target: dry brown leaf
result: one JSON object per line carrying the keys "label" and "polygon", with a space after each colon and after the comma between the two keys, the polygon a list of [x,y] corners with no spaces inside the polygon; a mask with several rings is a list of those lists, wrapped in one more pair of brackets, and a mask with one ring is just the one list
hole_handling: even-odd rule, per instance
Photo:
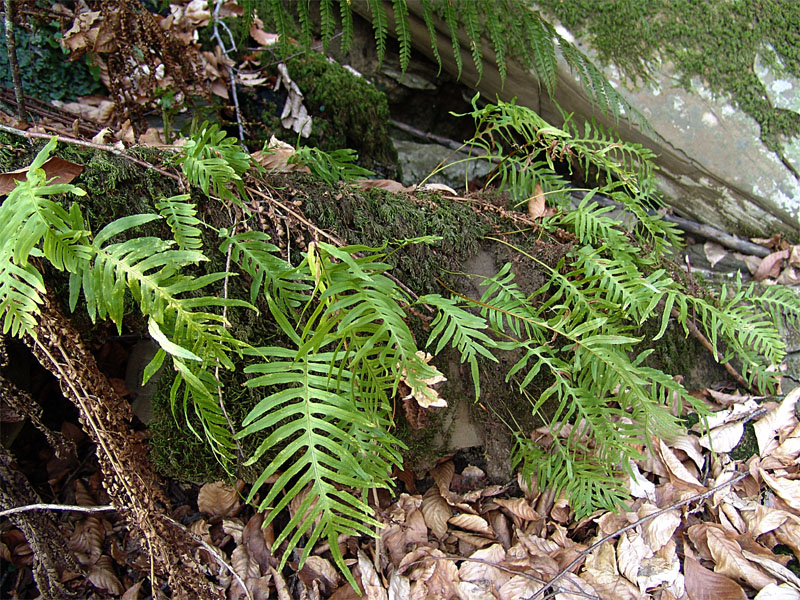
{"label": "dry brown leaf", "polygon": [[628,474],[628,488],[632,496],[636,498],[646,498],[650,499],[654,497],[655,491],[655,484],[646,478],[640,471],[638,466],[633,460],[629,459],[630,472]]}
{"label": "dry brown leaf", "polygon": [[452,517],[447,521],[453,526],[487,536],[493,536],[493,532],[490,525],[488,523],[484,518],[478,515],[463,513]]}
{"label": "dry brown leaf", "polygon": [[265,32],[254,23],[251,25],[249,33],[252,38],[261,46],[268,47],[273,45],[279,42],[280,37],[278,34]]}
{"label": "dry brown leaf", "polygon": [[113,114],[115,106],[114,102],[107,98],[98,96],[86,96],[78,99],[77,101],[71,102],[52,101],[52,105],[72,113],[78,115],[83,119],[94,121],[101,124],[105,124],[109,122]]}
{"label": "dry brown leaf", "polygon": [[770,454],[770,458],[780,461],[786,466],[792,464],[800,455],[800,424],[798,424],[790,434],[786,437],[778,448]]}
{"label": "dry brown leaf", "polygon": [[119,595],[123,593],[123,586],[113,571],[113,562],[110,556],[101,555],[89,570],[88,579],[95,587],[115,595]]}
{"label": "dry brown leaf", "polygon": [[742,553],[745,558],[759,565],[765,571],[777,579],[783,582],[788,583],[798,590],[800,590],[800,579],[789,569],[776,561],[761,555],[743,549]]}
{"label": "dry brown leaf", "polygon": [[571,520],[572,512],[569,505],[569,501],[562,492],[555,500],[553,506],[550,511],[550,517],[559,523],[566,524]]}
{"label": "dry brown leaf", "polygon": [[796,511],[800,511],[800,480],[792,480],[785,478],[777,478],[772,476],[763,469],[759,468],[759,472],[761,476],[770,488],[791,508]]}
{"label": "dry brown leaf", "polygon": [[256,513],[246,524],[242,533],[242,538],[243,542],[247,547],[249,553],[259,565],[263,574],[268,574],[269,560],[271,556],[271,547],[274,541],[274,533],[272,521],[266,528],[261,528],[265,517],[265,513]]}
{"label": "dry brown leaf", "polygon": [[713,429],[708,433],[699,438],[699,444],[704,448],[713,450],[715,452],[727,453],[734,449],[738,444],[744,433],[744,426],[743,422],[733,422]]}
{"label": "dry brown leaf", "polygon": [[[41,167],[45,172],[48,181],[48,185],[67,184],[74,180],[83,170],[83,166],[61,158],[56,156],[52,156]],[[0,173],[0,195],[9,194],[16,186],[16,182],[24,180],[29,169],[28,166],[14,171]]]}
{"label": "dry brown leaf", "polygon": [[426,191],[443,192],[455,197],[459,194],[451,187],[441,183],[427,183],[423,185],[416,188],[417,191]]}
{"label": "dry brown leaf", "polygon": [[758,443],[760,456],[765,456],[773,451],[779,444],[774,437],[791,432],[797,424],[797,419],[795,415],[795,404],[800,398],[800,388],[796,388],[786,395],[780,404],[755,423],[753,427]]}
{"label": "dry brown leaf", "polygon": [[426,524],[437,538],[443,539],[447,532],[447,523],[452,514],[450,507],[441,495],[436,487],[431,487],[425,493],[422,500],[421,511]]}
{"label": "dry brown leaf", "polygon": [[755,596],[753,600],[800,600],[800,591],[788,584],[774,585],[776,584],[771,584],[766,586]]}
{"label": "dry brown leaf", "polygon": [[677,436],[670,440],[670,445],[673,449],[683,451],[689,458],[693,460],[698,469],[702,469],[705,463],[705,459],[702,453],[701,446],[697,437],[693,435],[686,434]]}
{"label": "dry brown leaf", "polygon": [[389,580],[388,593],[388,600],[405,600],[410,597],[410,580],[405,576],[400,574],[396,571],[392,570]]}
{"label": "dry brown leaf", "polygon": [[121,597],[121,600],[138,600],[139,596],[139,592],[145,580],[140,578],[136,583],[132,584],[123,594]]}
{"label": "dry brown leaf", "polygon": [[546,208],[545,197],[541,184],[537,183],[534,189],[534,193],[528,200],[527,208],[529,217],[533,220],[541,218],[545,213]]}
{"label": "dry brown leaf", "polygon": [[753,538],[757,538],[761,535],[768,533],[780,527],[783,523],[792,518],[790,513],[775,508],[759,505],[752,511],[745,511],[744,516],[748,524],[748,528]]}
{"label": "dry brown leaf", "polygon": [[429,473],[438,487],[438,488],[443,497],[448,492],[455,472],[455,467],[452,461],[448,460],[435,466]]}
{"label": "dry brown leaf", "polygon": [[723,246],[715,242],[707,241],[703,246],[705,256],[712,268],[721,260],[727,256],[728,252]]}
{"label": "dry brown leaf", "polygon": [[501,543],[505,549],[510,548],[512,535],[509,525],[509,521],[505,515],[499,510],[492,510],[485,514],[497,538]]}
{"label": "dry brown leaf", "polygon": [[500,588],[497,593],[500,600],[519,600],[522,598],[529,598],[534,596],[543,586],[543,584],[525,576],[515,575]]}
{"label": "dry brown leaf", "polygon": [[253,558],[249,554],[245,545],[238,545],[233,551],[231,555],[231,565],[236,573],[243,579],[250,577],[256,577],[260,576],[260,571],[259,566]]}
{"label": "dry brown leaf", "polygon": [[640,568],[642,567],[645,560],[653,555],[653,551],[645,542],[641,535],[633,531],[629,531],[621,535],[618,541],[616,549],[617,559],[617,566],[620,573],[633,583],[637,583]]}
{"label": "dry brown leaf", "polygon": [[413,397],[422,408],[443,408],[447,407],[447,403],[432,386],[441,383],[446,382],[447,378],[442,375],[435,366],[429,363],[434,356],[421,350],[417,350],[416,355],[433,369],[434,374],[430,377],[419,380],[420,386],[416,387],[411,386],[405,366],[401,371],[401,379],[406,386],[411,391],[401,399],[407,400]]}
{"label": "dry brown leaf", "polygon": [[407,567],[412,569],[408,574],[409,580],[412,581],[410,598],[415,598],[435,600],[450,600],[456,593],[455,584],[458,580],[458,571],[452,560],[447,560],[445,555],[439,549],[423,548],[417,548],[404,558],[399,568],[399,572],[403,573]]}
{"label": "dry brown leaf", "polygon": [[[451,534],[463,543],[478,549],[482,548],[491,544],[496,543],[497,540],[493,538],[489,538],[473,533],[467,531],[453,530]],[[467,552],[472,550],[471,547]]]}
{"label": "dry brown leaf", "polygon": [[781,262],[789,257],[789,250],[782,250],[780,251],[774,252],[765,257],[762,261],[753,277],[757,281],[763,281],[769,277],[774,278],[778,276]]}
{"label": "dry brown leaf", "polygon": [[740,546],[735,540],[730,538],[722,530],[710,527],[707,531],[707,541],[709,550],[715,562],[714,571],[732,578],[739,578],[757,591],[776,580],[764,573],[744,557]]}
{"label": "dry brown leaf", "polygon": [[[671,510],[647,522],[642,525],[642,534],[645,541],[653,552],[658,552],[672,537],[681,522],[681,516],[679,510]],[[642,505],[637,512],[638,518],[643,518],[658,511],[658,507],[648,503]]]}
{"label": "dry brown leaf", "polygon": [[275,584],[278,600],[293,600],[287,584],[282,574],[274,568],[270,566],[270,572],[273,578]]}
{"label": "dry brown leaf", "polygon": [[465,560],[461,565],[459,569],[459,576],[462,581],[471,582],[487,581],[491,583],[496,591],[510,579],[510,574],[494,566],[502,563],[506,557],[506,552],[500,544],[496,544],[480,549],[471,554],[470,560]]}
{"label": "dry brown leaf", "polygon": [[704,392],[713,398],[715,402],[724,407],[727,407],[736,403],[741,403],[749,399],[755,398],[751,396],[743,396],[737,392],[734,394],[730,394],[710,389],[705,389]]}
{"label": "dry brown leaf", "polygon": [[414,187],[409,187],[403,186],[403,184],[394,180],[384,179],[358,179],[353,184],[361,189],[366,190],[377,188],[385,190],[393,193],[414,191]]}
{"label": "dry brown leaf", "polygon": [[695,558],[687,556],[684,560],[684,580],[687,594],[691,600],[747,600],[747,596],[741,586],[727,577],[709,570],[702,566]]}
{"label": "dry brown leaf", "polygon": [[456,582],[456,589],[459,600],[496,600],[496,597],[492,591],[492,584],[488,581],[472,582],[462,581]]}
{"label": "dry brown leaf", "polygon": [[696,477],[690,473],[667,445],[661,439],[658,446],[659,453],[664,463],[667,467],[671,475],[680,480],[686,482],[704,489],[702,485]]}
{"label": "dry brown leaf", "polygon": [[541,519],[543,517],[537,513],[524,498],[514,498],[512,499],[495,499],[494,502],[508,511],[512,516],[521,521],[532,521]]}
{"label": "dry brown leaf", "polygon": [[223,482],[206,483],[202,486],[198,494],[198,510],[203,513],[213,516],[223,517],[236,515],[240,507],[240,502],[239,493],[236,488]]}

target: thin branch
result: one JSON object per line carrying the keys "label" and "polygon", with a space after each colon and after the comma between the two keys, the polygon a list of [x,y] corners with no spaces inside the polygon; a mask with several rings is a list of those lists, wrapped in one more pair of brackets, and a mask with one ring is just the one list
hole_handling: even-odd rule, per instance
{"label": "thin branch", "polygon": [[[685,323],[691,335],[717,359],[718,353],[716,349],[699,329],[690,319],[686,318]],[[759,391],[751,387],[749,383],[742,376],[729,362],[722,363],[722,365],[732,378],[741,386],[745,389],[758,395]],[[671,315],[680,321],[680,314],[674,307],[671,311]]]}
{"label": "thin branch", "polygon": [[67,505],[41,503],[37,503],[13,508],[0,511],[0,519],[11,515],[24,512],[40,510],[53,511],[76,512],[88,513],[105,512],[110,512],[122,510],[111,505],[91,506]]}
{"label": "thin branch", "polygon": [[4,0],[5,16],[5,30],[6,44],[9,66],[11,72],[17,107],[17,113],[20,121],[26,122],[28,117],[26,111],[19,66],[17,59],[15,34],[14,17],[15,0]]}
{"label": "thin branch", "polygon": [[[232,33],[226,24],[220,20],[219,13],[224,0],[216,0],[213,17],[213,37],[217,42],[226,59],[230,60],[229,56],[229,52],[235,49],[236,45]],[[233,67],[227,67],[229,75],[231,92],[238,127],[239,139],[244,144],[244,132],[240,107],[238,99],[235,74]],[[231,44],[230,51],[226,46],[221,37],[217,28],[221,26],[225,30],[229,37]]]}
{"label": "thin branch", "polygon": [[180,530],[183,534],[202,547],[223,567],[231,573],[233,577],[242,588],[247,596],[248,600],[254,600],[253,596],[238,573],[228,564],[215,548],[210,545],[186,527],[177,521],[166,515],[161,516]]}
{"label": "thin branch", "polygon": [[582,562],[588,555],[608,541],[617,537],[624,533],[637,527],[666,513],[686,505],[703,500],[724,488],[732,486],[747,477],[750,473],[746,472],[739,475],[702,493],[690,497],[659,510],[623,527],[617,531],[604,536],[580,553],[576,558],[560,571],[541,589],[536,592],[529,600],[533,600],[542,595],[550,589],[571,570]]}

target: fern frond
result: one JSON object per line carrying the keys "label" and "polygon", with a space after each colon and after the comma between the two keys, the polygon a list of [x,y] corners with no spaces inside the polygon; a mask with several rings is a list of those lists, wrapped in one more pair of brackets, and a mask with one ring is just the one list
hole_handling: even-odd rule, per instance
{"label": "fern frond", "polygon": [[341,52],[346,53],[349,49],[352,43],[353,35],[353,22],[352,13],[350,7],[350,0],[339,0],[340,12],[340,18],[342,26],[341,45]]}
{"label": "fern frond", "polygon": [[174,239],[180,250],[202,250],[201,230],[197,226],[203,222],[196,218],[196,204],[188,202],[190,198],[189,193],[164,199],[154,204],[163,218],[164,217],[173,234]]}
{"label": "fern frond", "polygon": [[385,55],[388,26],[387,18],[383,7],[382,0],[368,0],[369,9],[372,16],[372,23],[375,36],[377,53],[378,65],[382,65],[383,59]]}
{"label": "fern frond", "polygon": [[[219,250],[224,253],[231,247],[231,259],[251,277],[250,299],[253,304],[263,289],[277,305],[280,310],[285,313],[307,302],[309,285],[286,277],[292,272],[292,266],[275,254],[280,250],[269,242],[269,236],[262,232],[253,231],[240,233],[229,237],[224,236]],[[267,287],[272,288],[268,292]]]}
{"label": "fern frond", "polygon": [[483,73],[483,66],[482,37],[478,22],[478,3],[473,1],[460,4],[461,12],[461,16],[463,20],[466,33],[469,40],[473,61],[478,73],[478,82],[481,78]]}
{"label": "fern frond", "polygon": [[0,248],[0,313],[3,317],[2,333],[18,337],[26,335],[35,335],[35,329],[37,322],[36,315],[40,312],[39,307],[43,302],[42,296],[46,291],[41,273],[33,265],[29,263],[22,267],[13,262],[10,252]]}
{"label": "fern frond", "polygon": [[409,26],[409,14],[406,0],[393,0],[393,5],[395,25],[395,29],[400,46],[400,64],[402,73],[406,71],[410,60],[411,52],[411,36]]}
{"label": "fern frond", "polygon": [[537,13],[529,12],[526,21],[526,27],[528,42],[539,81],[544,84],[545,89],[551,97],[554,93],[557,81],[557,65],[555,47],[553,40],[557,34],[552,26]]}
{"label": "fern frond", "polygon": [[293,4],[297,7],[298,19],[300,26],[301,44],[304,48],[308,48],[311,46],[313,30],[313,24],[311,20],[309,8],[309,0],[298,0]]}
{"label": "fern frond", "polygon": [[431,325],[432,329],[429,334],[426,346],[437,343],[433,354],[437,355],[448,345],[455,347],[461,353],[461,361],[469,364],[475,393],[476,402],[480,396],[480,380],[477,359],[479,355],[494,362],[499,362],[490,349],[496,347],[496,343],[483,332],[488,326],[485,320],[461,308],[456,301],[437,295],[426,295],[418,300],[419,303],[434,306],[438,311]]}
{"label": "fern frond", "polygon": [[437,78],[441,71],[442,63],[440,54],[438,48],[437,37],[437,33],[433,17],[434,13],[429,0],[421,0],[423,19],[429,35],[431,47],[435,60],[439,67],[437,74]]}
{"label": "fern frond", "polygon": [[767,314],[771,315],[777,328],[781,326],[780,319],[785,319],[786,323],[800,331],[800,296],[792,288],[781,285],[775,285],[767,286],[759,296],[754,293],[754,286],[752,283],[746,293],[746,297],[752,302],[763,308]]}
{"label": "fern frond", "polygon": [[187,140],[181,156],[178,160],[186,177],[191,183],[200,187],[204,194],[208,195],[212,194],[223,200],[228,199],[238,203],[241,199],[228,188],[232,183],[242,191],[243,187],[241,176],[250,166],[249,155],[243,151],[237,140],[231,138],[215,124],[204,122],[193,136]]}
{"label": "fern frond", "polygon": [[443,3],[442,7],[444,20],[450,32],[454,57],[457,67],[457,78],[460,78],[462,71],[462,66],[461,50],[458,35],[459,25],[458,10],[453,1],[449,0]]}
{"label": "fern frond", "polygon": [[321,0],[319,4],[321,36],[323,47],[323,52],[327,52],[328,46],[334,34],[336,23],[333,6],[333,0]]}
{"label": "fern frond", "polygon": [[350,489],[363,490],[390,486],[389,476],[392,466],[401,464],[401,457],[393,448],[400,444],[381,423],[367,418],[358,406],[356,375],[341,363],[342,353],[301,354],[289,349],[274,347],[261,350],[271,361],[248,366],[246,372],[257,375],[247,385],[275,390],[263,399],[244,420],[239,438],[264,430],[271,432],[247,463],[252,464],[271,448],[281,447],[254,484],[248,502],[269,477],[278,476],[259,505],[260,510],[272,508],[265,518],[268,523],[299,494],[305,491],[305,497],[289,522],[276,539],[276,547],[286,540],[288,547],[281,560],[281,567],[304,534],[309,536],[300,559],[302,565],[320,537],[328,541],[336,564],[349,576],[337,543],[339,535],[374,535],[374,528],[379,526],[369,505]]}
{"label": "fern frond", "polygon": [[496,62],[501,79],[501,81],[505,81],[507,75],[506,52],[506,46],[508,42],[504,37],[504,33],[498,13],[505,8],[502,6],[498,7],[494,0],[484,0],[481,13],[486,17],[486,29],[495,54]]}

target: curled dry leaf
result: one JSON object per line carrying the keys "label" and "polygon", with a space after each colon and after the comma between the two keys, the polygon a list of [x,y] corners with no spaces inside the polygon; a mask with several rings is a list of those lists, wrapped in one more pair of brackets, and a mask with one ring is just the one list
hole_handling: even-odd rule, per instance
{"label": "curled dry leaf", "polygon": [[489,581],[481,581],[477,583],[464,581],[460,581],[455,584],[458,600],[496,600],[496,596],[491,591],[491,585]]}
{"label": "curled dry leaf", "polygon": [[771,253],[763,259],[756,272],[753,277],[757,281],[762,281],[768,278],[774,278],[779,275],[781,262],[789,257],[789,250],[782,250],[780,251]]}
{"label": "curled dry leaf", "polygon": [[744,433],[744,426],[743,422],[733,422],[713,429],[708,433],[699,438],[699,444],[704,448],[713,450],[715,452],[727,453],[734,449],[739,443]]}
{"label": "curled dry leaf", "polygon": [[225,517],[226,516],[232,516],[238,512],[240,505],[239,491],[232,486],[223,482],[205,483],[201,488],[198,495],[198,510],[211,516]]}
{"label": "curled dry leaf", "polygon": [[536,512],[524,498],[502,499],[497,498],[493,501],[506,510],[516,519],[520,521],[534,521],[543,518],[540,514]]}
{"label": "curled dry leaf", "polygon": [[468,558],[471,560],[465,560],[459,568],[459,576],[462,581],[469,582],[473,582],[490,581],[496,591],[510,579],[511,575],[495,566],[501,564],[505,559],[506,553],[503,547],[499,544],[494,544],[476,551]]}
{"label": "curled dry leaf", "polygon": [[723,246],[715,242],[707,241],[703,246],[705,256],[712,268],[720,261],[727,256],[728,252]]}
{"label": "curled dry leaf", "polygon": [[380,582],[380,578],[372,563],[363,551],[359,549],[358,554],[358,565],[361,577],[361,586],[365,600],[388,600],[388,594]]}
{"label": "curled dry leaf", "polygon": [[531,578],[518,575],[512,577],[498,590],[497,595],[500,600],[520,600],[520,598],[527,598],[532,597],[543,587],[542,583],[538,582]]}
{"label": "curled dry leaf", "polygon": [[658,447],[661,458],[672,476],[687,483],[703,488],[702,484],[687,469],[675,455],[669,447],[660,439]]}
{"label": "curled dry leaf", "polygon": [[437,465],[430,471],[430,475],[438,487],[440,493],[443,497],[448,492],[455,472],[455,467],[453,461],[448,460]]}
{"label": "curled dry leaf", "polygon": [[796,480],[785,478],[774,477],[763,469],[759,468],[759,472],[761,476],[770,488],[791,508],[796,511],[800,511],[800,480]]}
{"label": "curled dry leaf", "polygon": [[743,556],[740,545],[719,528],[708,528],[707,533],[707,542],[709,550],[715,562],[715,571],[732,578],[739,578],[755,589],[759,590],[770,583],[775,583],[774,579],[759,569]]}
{"label": "curled dry leaf", "polygon": [[541,184],[537,183],[534,189],[534,193],[528,200],[527,208],[529,217],[533,220],[539,219],[545,215],[546,206],[545,197]]}
{"label": "curled dry leaf", "polygon": [[629,531],[621,535],[618,541],[616,549],[617,555],[617,564],[620,573],[633,583],[636,583],[638,578],[640,569],[643,565],[644,561],[653,555],[653,551],[645,542],[641,535],[633,531]]}
{"label": "curled dry leaf", "polygon": [[783,433],[789,433],[797,424],[797,419],[795,415],[795,405],[800,398],[800,388],[796,388],[786,395],[780,404],[755,423],[753,427],[758,443],[760,456],[765,456],[770,453],[779,445],[775,438]]}
{"label": "curled dry leaf", "polygon": [[88,576],[89,581],[96,587],[115,595],[120,595],[123,591],[123,586],[113,571],[113,562],[110,556],[104,555],[99,557],[95,564],[91,566]]}
{"label": "curled dry leaf", "polygon": [[140,578],[136,583],[132,584],[124,593],[121,597],[121,600],[138,600],[140,590],[145,580]]}
{"label": "curled dry leaf", "polygon": [[410,580],[405,576],[400,574],[393,569],[389,579],[388,596],[388,600],[405,600],[410,597]]}
{"label": "curled dry leaf", "polygon": [[755,596],[753,600],[800,600],[800,590],[786,583],[780,585],[772,584],[766,586]]}
{"label": "curled dry leaf", "polygon": [[443,539],[447,532],[447,524],[452,514],[451,508],[441,495],[436,487],[431,487],[424,495],[422,500],[421,511],[427,526],[438,539]]}
{"label": "curled dry leaf", "polygon": [[482,516],[471,514],[463,514],[463,513],[452,517],[447,521],[453,526],[480,534],[489,536],[493,536],[493,532],[487,521]]}
{"label": "curled dry leaf", "polygon": [[723,598],[731,600],[747,600],[747,596],[741,586],[729,578],[705,568],[695,558],[687,556],[684,560],[684,580],[687,594],[691,600],[718,600]]}
{"label": "curled dry leaf", "polygon": [[385,190],[393,193],[413,191],[414,187],[409,187],[403,186],[403,184],[394,180],[384,179],[360,179],[355,181],[353,185],[365,190],[376,188]]}
{"label": "curled dry leaf", "polygon": [[771,453],[770,457],[779,461],[788,466],[794,462],[800,455],[800,424],[798,424],[775,451]]}
{"label": "curled dry leaf", "polygon": [[[681,516],[679,510],[671,510],[647,522],[642,525],[642,534],[645,541],[653,552],[658,552],[672,537],[681,522]],[[658,511],[658,507],[651,504],[644,504],[637,511],[639,518],[643,518]]]}

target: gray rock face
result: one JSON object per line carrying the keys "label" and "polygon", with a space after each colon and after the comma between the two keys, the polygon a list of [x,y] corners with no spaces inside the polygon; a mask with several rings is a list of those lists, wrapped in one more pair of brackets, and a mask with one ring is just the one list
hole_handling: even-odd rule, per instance
{"label": "gray rock face", "polygon": [[[620,138],[648,146],[658,154],[658,182],[665,199],[679,214],[738,235],[759,236],[780,232],[798,238],[800,230],[800,179],[797,167],[800,163],[800,141],[786,140],[783,160],[762,143],[758,125],[753,119],[737,110],[725,98],[714,98],[700,84],[690,93],[678,87],[667,64],[656,74],[655,85],[637,90],[621,90],[628,100],[649,119],[654,131],[645,133],[636,125],[623,121],[618,124],[598,114],[577,78],[562,61],[555,97],[552,101],[540,87],[534,75],[518,65],[509,62],[505,82],[501,81],[491,48],[484,45],[483,73],[480,77],[471,62],[468,39],[462,38],[462,83],[474,87],[489,101],[517,99],[518,103],[531,107],[551,123],[560,125],[561,119],[556,103],[567,112],[583,118],[595,117],[603,126],[615,128]],[[761,76],[772,78],[767,85],[776,102],[798,103],[797,83],[781,75],[777,61],[760,61]],[[430,41],[418,0],[409,0],[411,36],[415,51],[433,58]],[[442,70],[455,77],[459,70],[452,55],[450,34],[444,24],[437,21],[437,42],[442,60]],[[353,1],[354,9],[368,19],[370,14],[364,2]],[[612,82],[619,79],[612,68],[606,72]],[[384,0],[387,15],[392,15],[391,3]]]}
{"label": "gray rock face", "polygon": [[[398,154],[398,164],[402,171],[402,183],[407,186],[419,184],[428,177],[426,183],[441,183],[458,190],[465,188],[465,183],[477,177],[482,177],[488,174],[491,169],[491,165],[485,161],[478,161],[462,162],[470,157],[466,152],[455,152],[446,146],[401,140],[394,140],[394,144]],[[445,168],[428,178],[431,173],[438,168],[442,163]]]}

